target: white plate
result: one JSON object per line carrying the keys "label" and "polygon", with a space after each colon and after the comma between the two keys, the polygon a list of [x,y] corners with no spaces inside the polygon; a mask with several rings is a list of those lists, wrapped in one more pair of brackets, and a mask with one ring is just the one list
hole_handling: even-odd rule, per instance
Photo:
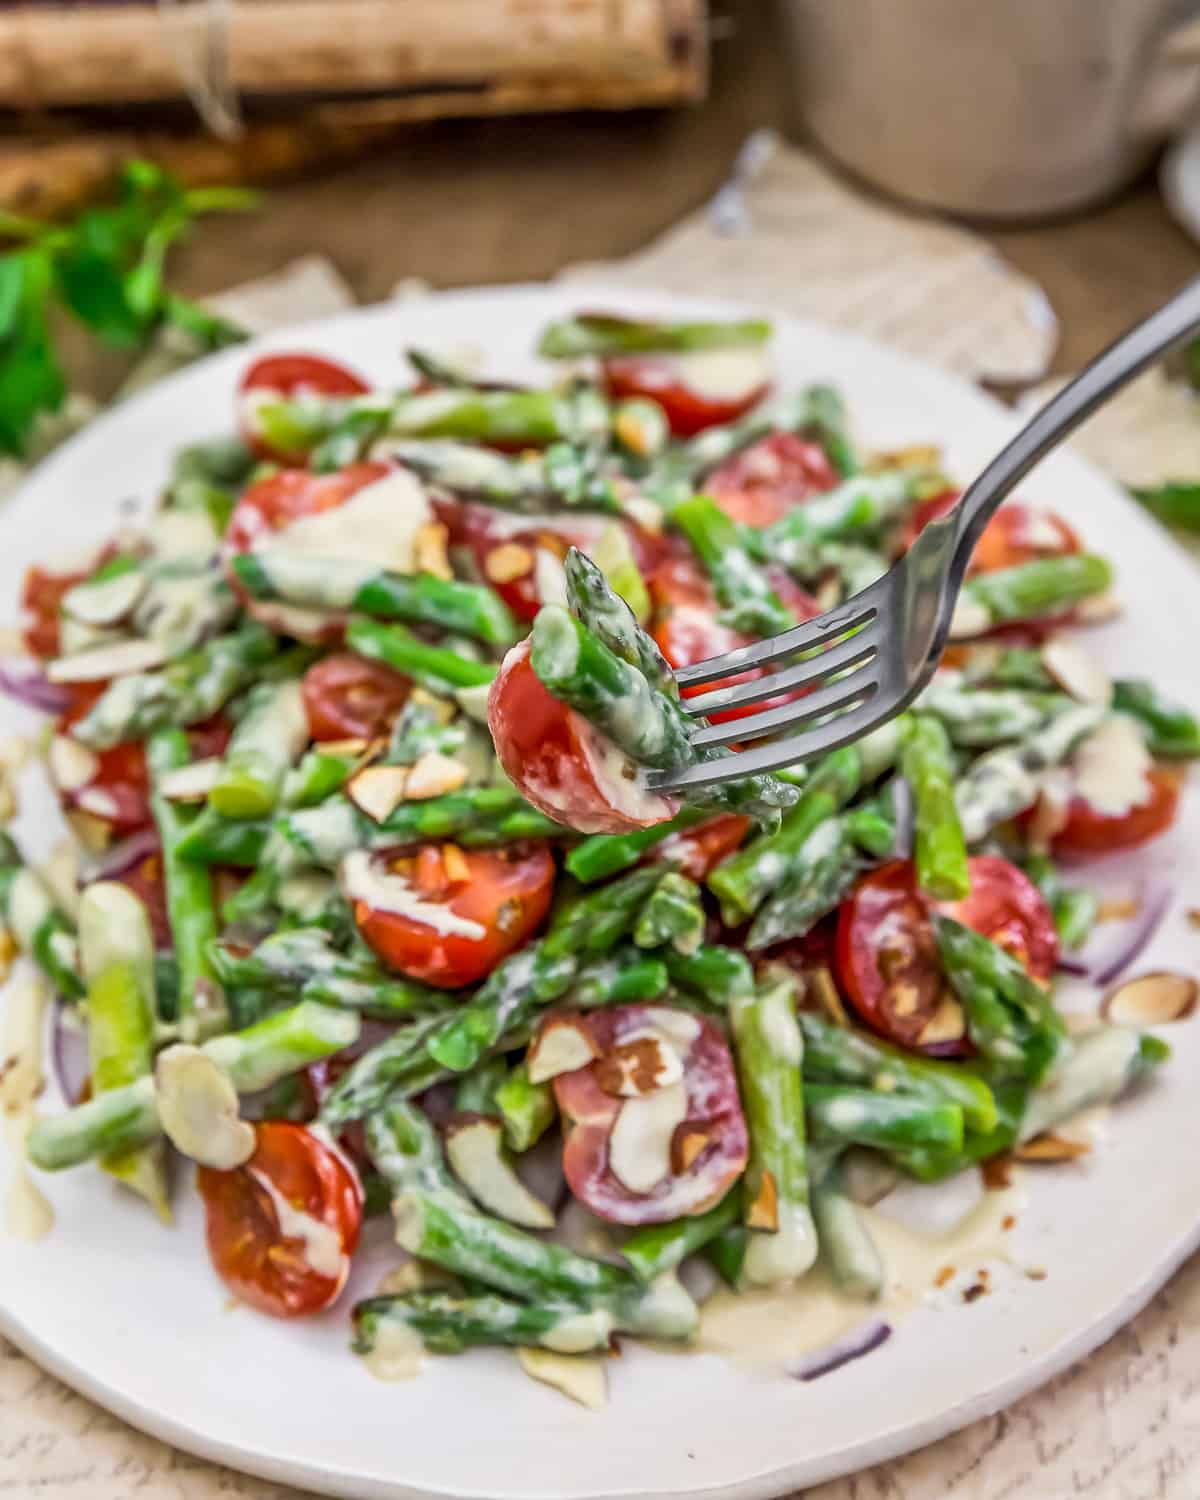
{"label": "white plate", "polygon": [[[487,1496],[497,1500],[591,1500],[620,1496],[758,1497],[805,1486],[919,1446],[1011,1401],[1095,1346],[1137,1311],[1200,1239],[1200,1175],[1196,1174],[1200,1032],[1186,1025],[1167,1029],[1178,1051],[1156,1085],[1115,1112],[1107,1145],[1090,1166],[1032,1173],[1031,1201],[1016,1235],[1022,1261],[1047,1267],[1046,1281],[997,1277],[999,1290],[969,1305],[923,1309],[880,1351],[812,1384],[749,1376],[715,1359],[632,1350],[613,1366],[609,1409],[594,1415],[521,1377],[502,1351],[434,1361],[424,1377],[400,1386],[376,1383],[347,1349],[347,1307],[379,1271],[360,1274],[337,1310],[319,1320],[287,1326],[235,1309],[207,1266],[197,1197],[180,1190],[178,1226],[167,1232],[95,1171],[41,1179],[58,1215],[55,1233],[33,1246],[0,1236],[0,1327],[24,1350],[70,1384],[135,1424],[186,1449],[272,1478],[359,1500],[404,1496]],[[0,598],[14,600],[24,565],[106,533],[126,498],[150,499],[177,445],[229,429],[234,381],[250,356],[241,349],[179,375],[103,418],[45,464],[4,511]],[[1060,454],[1027,483],[1026,493],[1057,508],[1118,565],[1129,623],[1090,637],[1112,669],[1151,671],[1164,687],[1194,701],[1200,596],[1194,565],[1110,483],[1077,459]],[[535,372],[528,350],[541,324],[582,305],[696,317],[729,309],[625,290],[608,294],[574,287],[485,290],[363,310],[265,340],[264,347],[314,349],[348,361],[384,385],[399,380],[404,346],[489,350],[492,367],[512,376]],[[827,377],[843,388],[862,438],[877,446],[941,441],[952,473],[969,476],[1012,431],[1012,417],[969,387],[908,357],[815,325],[783,323],[775,347],[788,383]],[[1184,855],[1200,843],[1200,797],[1189,795],[1183,820],[1152,860],[1176,885],[1176,906],[1145,964],[1192,968],[1198,940],[1184,909],[1200,905],[1200,874]],[[26,812],[19,833],[39,851],[51,841],[55,814],[45,798]],[[5,706],[0,728],[23,727],[28,717]],[[1151,868],[1142,858],[1117,873],[1127,883]]]}

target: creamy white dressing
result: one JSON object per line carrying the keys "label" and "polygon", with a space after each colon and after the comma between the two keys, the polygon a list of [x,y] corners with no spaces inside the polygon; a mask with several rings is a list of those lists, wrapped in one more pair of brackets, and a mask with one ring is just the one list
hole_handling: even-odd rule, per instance
{"label": "creamy white dressing", "polygon": [[91,750],[69,735],[57,734],[51,740],[47,756],[51,776],[58,789],[67,793],[77,791],[93,780],[99,768],[99,759]]}
{"label": "creamy white dressing", "polygon": [[25,1142],[34,1117],[34,1104],[43,1086],[42,1049],[45,1015],[50,997],[49,985],[40,974],[29,974],[12,984],[6,994],[3,1048],[0,1057],[0,1109],[4,1113],[5,1137],[12,1165],[5,1198],[5,1229],[16,1238],[34,1240],[43,1237],[53,1227],[54,1217],[52,1207],[34,1183],[25,1162]]}
{"label": "creamy white dressing", "polygon": [[398,469],[356,491],[343,505],[299,518],[285,528],[264,534],[263,546],[281,547],[287,551],[342,561],[365,561],[370,569],[366,576],[383,569],[404,573],[413,572],[416,532],[434,518],[424,489],[410,470]]}
{"label": "creamy white dressing", "polygon": [[671,1145],[675,1130],[687,1116],[687,1089],[685,1081],[681,1079],[646,1095],[624,1100],[613,1124],[608,1143],[608,1165],[614,1177],[633,1194],[648,1194],[671,1170]]}
{"label": "creamy white dressing", "polygon": [[371,1350],[362,1356],[364,1364],[371,1375],[380,1380],[393,1381],[412,1379],[420,1373],[424,1362],[424,1347],[418,1332],[398,1319],[383,1319],[378,1325]]}
{"label": "creamy white dressing", "polygon": [[950,1234],[932,1239],[901,1228],[870,1208],[859,1209],[880,1253],[887,1277],[880,1299],[870,1304],[838,1292],[826,1268],[820,1263],[792,1288],[734,1294],[724,1289],[703,1305],[697,1351],[719,1354],[744,1367],[778,1374],[783,1367],[806,1353],[825,1348],[858,1327],[868,1317],[880,1317],[895,1326],[909,1316],[927,1296],[938,1296],[934,1281],[954,1277],[940,1294],[948,1299],[961,1296],[961,1276],[973,1273],[990,1261],[1009,1260],[1006,1237],[1025,1199],[1016,1168],[1010,1187],[986,1194],[979,1207]]}
{"label": "creamy white dressing", "polygon": [[[646,787],[643,773],[617,745],[588,725],[580,737],[588,767],[602,795],[617,811],[639,824],[646,825],[667,820],[675,814],[677,804]],[[571,826],[585,832],[607,830],[586,828],[574,810],[568,806],[563,809]],[[635,772],[632,776],[627,774],[631,766]]]}
{"label": "creamy white dressing", "polygon": [[343,1250],[340,1234],[330,1226],[297,1208],[280,1192],[268,1176],[253,1166],[248,1166],[247,1170],[271,1200],[282,1235],[303,1242],[305,1261],[317,1275],[333,1280],[339,1280],[345,1276],[349,1262]]}
{"label": "creamy white dressing", "polygon": [[781,987],[768,995],[760,1008],[761,1028],[772,1053],[775,1057],[797,1067],[801,1065],[803,1054],[803,1043],[790,992]]}
{"label": "creamy white dressing", "polygon": [[430,927],[442,935],[478,939],[485,937],[486,930],[481,924],[458,915],[445,905],[425,901],[403,876],[385,872],[367,851],[355,850],[342,861],[340,875],[343,891],[349,901],[362,901],[375,911],[393,913]]}
{"label": "creamy white dressing", "polygon": [[1150,793],[1148,775],[1153,763],[1141,731],[1134,721],[1126,716],[1115,714],[1105,720],[1077,746],[1072,761],[1076,791],[1098,812],[1105,816],[1120,817],[1146,801]]}
{"label": "creamy white dressing", "polygon": [[157,513],[152,519],[148,528],[148,536],[155,558],[164,561],[193,556],[209,555],[214,549],[217,541],[209,515],[201,510],[166,509]]}
{"label": "creamy white dressing", "polygon": [[520,1367],[531,1378],[556,1390],[589,1409],[602,1409],[607,1403],[607,1357],[599,1354],[581,1355],[564,1355],[545,1348],[520,1347],[515,1351]]}
{"label": "creamy white dressing", "polygon": [[20,948],[25,952],[32,949],[36,934],[42,923],[52,912],[51,901],[44,885],[37,875],[30,869],[22,869],[13,880],[9,894],[8,922]]}
{"label": "creamy white dressing", "polygon": [[697,395],[713,401],[745,399],[771,380],[771,363],[767,351],[761,347],[697,351],[671,356],[672,372],[682,384]]}
{"label": "creamy white dressing", "polygon": [[776,1287],[797,1282],[809,1272],[816,1260],[819,1248],[815,1226],[809,1208],[803,1204],[793,1203],[778,1206],[778,1227],[772,1232],[752,1233],[748,1241],[743,1266],[743,1277],[749,1287]]}

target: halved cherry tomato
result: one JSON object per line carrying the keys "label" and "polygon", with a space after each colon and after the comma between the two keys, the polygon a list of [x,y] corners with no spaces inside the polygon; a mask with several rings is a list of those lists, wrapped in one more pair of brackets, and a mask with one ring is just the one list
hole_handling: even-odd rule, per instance
{"label": "halved cherry tomato", "polygon": [[733,421],[757,405],[769,391],[769,378],[758,379],[744,390],[731,394],[709,395],[690,382],[689,355],[646,354],[614,357],[602,362],[602,375],[608,395],[614,400],[643,396],[655,401],[664,409],[673,436],[687,438],[709,427]]}
{"label": "halved cherry tomato", "polygon": [[650,859],[671,862],[683,875],[700,882],[724,859],[741,845],[750,827],[750,820],[741,814],[721,813],[693,827],[672,834],[651,850]]}
{"label": "halved cherry tomato", "polygon": [[306,672],[302,680],[302,696],[311,734],[315,741],[333,741],[350,738],[374,739],[387,731],[397,713],[407,700],[412,684],[408,677],[382,664],[349,652],[339,652],[325,657]]}
{"label": "halved cherry tomato", "polygon": [[1082,796],[1076,795],[1069,800],[1065,825],[1051,837],[1050,843],[1053,854],[1066,859],[1085,859],[1140,846],[1166,831],[1176,819],[1180,797],[1180,782],[1176,773],[1155,765],[1146,773],[1146,798],[1122,813],[1110,814],[1098,810]]}
{"label": "halved cherry tomato", "polygon": [[501,766],[525,798],[551,818],[585,833],[619,833],[666,821],[679,809],[676,800],[647,791],[640,783],[636,768],[578,714],[547,692],[532,668],[528,640],[510,650],[489,693],[488,720]]}
{"label": "halved cherry tomato", "polygon": [[[565,1123],[564,1172],[573,1194],[597,1215],[609,1221],[629,1225],[656,1223],[703,1212],[721,1199],[746,1166],[749,1142],[729,1047],[720,1029],[708,1018],[641,1003],[570,1018],[589,1033],[597,1055],[593,1063],[554,1078],[555,1095]],[[665,1057],[682,1063],[683,1117],[674,1130],[659,1178],[639,1191],[621,1176],[622,1157],[614,1148],[614,1133],[623,1109],[639,1107],[640,1101],[622,1097],[622,1088],[638,1087],[643,1068],[653,1069]],[[563,1018],[561,1014],[547,1018],[545,1026]]]}
{"label": "halved cherry tomato", "polygon": [[[356,463],[334,473],[318,475],[299,469],[286,469],[260,480],[245,491],[236,504],[225,534],[224,549],[227,557],[252,550],[265,533],[283,530],[300,519],[342,506],[358,492],[391,472],[388,465],[376,462]],[[339,639],[343,629],[341,616],[330,616],[252,598],[229,569],[229,582],[249,613],[269,627],[317,644]]]}
{"label": "halved cherry tomato", "polygon": [[282,463],[305,463],[308,455],[303,451],[294,452],[275,448],[264,438],[254,421],[255,393],[266,393],[279,401],[306,394],[318,396],[351,396],[368,393],[370,386],[352,370],[321,356],[301,354],[266,355],[250,365],[239,384],[239,420],[243,439],[260,457]]}
{"label": "halved cherry tomato", "polygon": [[797,505],[836,486],[840,478],[821,445],[791,433],[777,433],[761,439],[724,462],[705,481],[705,489],[729,517],[745,525],[760,527],[772,524]]}
{"label": "halved cherry tomato", "polygon": [[428,922],[391,910],[372,908],[365,899],[353,902],[355,921],[363,938],[389,968],[432,985],[452,989],[483,979],[504,957],[521,947],[539,926],[549,907],[555,875],[554,861],[546,846],[525,844],[495,850],[457,851],[451,864],[436,846],[425,846],[412,858],[391,861],[393,871],[406,877],[421,903],[445,909],[447,932],[436,920]]}
{"label": "halved cherry tomato", "polygon": [[[332,1305],[344,1285],[361,1228],[363,1196],[360,1183],[346,1162],[302,1125],[277,1120],[256,1124],[256,1151],[246,1164],[229,1172],[201,1166],[196,1181],[205,1205],[208,1249],[214,1268],[239,1299],[277,1318],[309,1315]],[[281,1224],[279,1199],[307,1221]]]}
{"label": "halved cherry tomato", "polygon": [[[650,581],[650,594],[655,606],[654,638],[671,666],[678,669],[751,643],[755,638],[720,622],[719,609],[711,584],[691,558],[671,558],[654,571]],[[801,623],[821,613],[816,601],[781,569],[770,568],[767,573],[776,592]],[[712,723],[731,721],[793,700],[801,694],[793,692],[711,715]],[[684,690],[684,696],[691,696],[762,677],[764,669],[755,669],[720,681]]]}
{"label": "halved cherry tomato", "polygon": [[[972,574],[992,572],[1016,566],[1037,559],[1075,554],[1082,550],[1082,542],[1073,528],[1053,511],[1032,507],[1020,501],[1009,501],[989,521],[971,559],[968,571]],[[949,490],[917,503],[908,519],[903,544],[909,547],[929,522],[948,513],[960,498],[961,491]]]}
{"label": "halved cherry tomato", "polygon": [[168,914],[162,858],[160,852],[156,851],[113,878],[133,892],[143,904],[147,912],[156,950],[172,949],[175,945]]}
{"label": "halved cherry tomato", "polygon": [[865,877],[839,911],[835,958],[842,989],[860,1018],[879,1034],[913,1050],[935,1045],[942,1051],[951,1038],[930,1036],[927,1029],[950,995],[929,919],[931,909],[943,912],[995,941],[1020,960],[1035,979],[1048,982],[1058,959],[1058,940],[1051,912],[1034,884],[1010,862],[995,856],[973,856],[969,862],[971,892],[962,902],[934,903],[918,890],[911,861],[892,861]]}
{"label": "halved cherry tomato", "polygon": [[87,567],[60,573],[48,571],[36,565],[27,569],[23,580],[20,604],[22,635],[27,648],[34,655],[47,660],[60,653],[60,607],[62,599],[69,590],[89,577],[113,552],[113,548],[107,547],[98,553]]}

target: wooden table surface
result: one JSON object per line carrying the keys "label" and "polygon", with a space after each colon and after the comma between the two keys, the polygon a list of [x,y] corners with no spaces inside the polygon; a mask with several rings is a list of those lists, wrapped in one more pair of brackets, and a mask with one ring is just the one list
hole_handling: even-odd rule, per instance
{"label": "wooden table surface", "polygon": [[[420,277],[439,287],[545,278],[574,261],[622,256],[710,197],[726,176],[739,144],[757,125],[786,126],[788,93],[784,58],[763,17],[764,0],[724,0],[715,18],[713,89],[707,104],[691,110],[443,123],[412,129],[387,149],[349,167],[272,191],[268,210],[245,220],[208,223],[178,261],[183,288],[201,294],[272,270],[299,253],[319,252],[330,256],[363,300],[379,299],[402,277]],[[1151,178],[1095,212],[1053,226],[988,231],[997,248],[1045,289],[1061,320],[1063,335],[1055,368],[1071,370],[1200,269],[1200,250],[1170,221]]]}

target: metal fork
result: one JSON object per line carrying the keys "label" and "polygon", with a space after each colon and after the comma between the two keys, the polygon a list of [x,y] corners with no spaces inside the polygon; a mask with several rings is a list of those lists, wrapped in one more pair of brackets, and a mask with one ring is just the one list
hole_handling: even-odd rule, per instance
{"label": "metal fork", "polygon": [[[652,788],[672,791],[705,786],[806,761],[856,739],[904,710],[928,683],[942,654],[970,556],[990,517],[1029,471],[1111,396],[1154,361],[1200,329],[1200,278],[1102,352],[1080,375],[1042,407],[972,483],[949,515],[927,524],[904,556],[878,581],[830,611],[781,634],[676,671],[681,690],[799,658],[757,678],[684,699],[682,707],[698,721],[689,738],[696,749],[746,743],[805,726],[800,732],[679,770],[652,773]],[[709,716],[799,689],[807,690],[804,696],[753,715],[713,725]]]}

